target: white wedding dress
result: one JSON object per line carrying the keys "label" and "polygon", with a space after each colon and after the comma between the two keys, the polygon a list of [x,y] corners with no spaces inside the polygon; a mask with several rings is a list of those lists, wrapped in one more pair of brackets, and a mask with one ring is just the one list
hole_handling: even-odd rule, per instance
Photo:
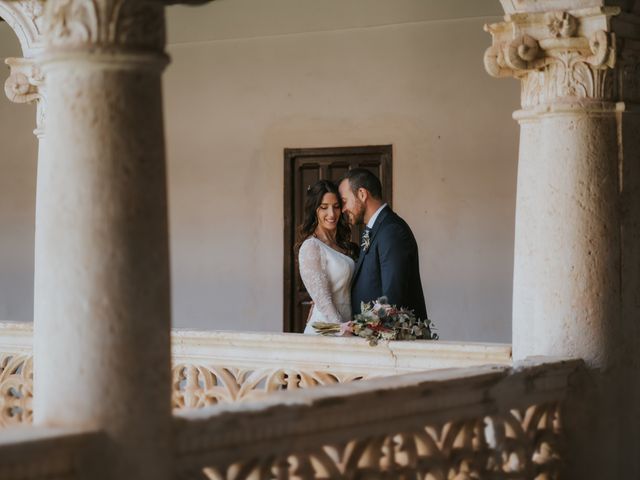
{"label": "white wedding dress", "polygon": [[355,264],[354,260],[330,247],[315,237],[310,237],[302,243],[299,252],[299,265],[301,278],[314,303],[311,314],[304,331],[305,334],[317,334],[311,325],[315,322],[341,323],[351,320],[351,303],[350,294],[351,282],[355,269]]}

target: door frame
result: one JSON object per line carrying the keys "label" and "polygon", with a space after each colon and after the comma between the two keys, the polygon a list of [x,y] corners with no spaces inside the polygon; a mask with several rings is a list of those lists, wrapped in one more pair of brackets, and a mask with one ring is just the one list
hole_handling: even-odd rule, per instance
{"label": "door frame", "polygon": [[[295,272],[294,273],[295,263],[291,261],[290,254],[295,243],[296,225],[293,225],[295,201],[294,196],[294,179],[292,175],[294,168],[294,163],[299,157],[332,156],[352,156],[376,154],[380,155],[383,168],[387,173],[382,181],[383,192],[392,192],[392,160],[393,146],[389,145],[383,145],[340,147],[298,148],[284,148],[284,213],[283,284],[283,332],[293,332],[293,317],[291,296]],[[392,207],[392,198],[384,198],[387,203]]]}

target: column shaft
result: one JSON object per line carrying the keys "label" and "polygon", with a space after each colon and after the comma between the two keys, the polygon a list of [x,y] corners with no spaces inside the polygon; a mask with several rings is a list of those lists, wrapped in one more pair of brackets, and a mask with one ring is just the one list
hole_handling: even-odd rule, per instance
{"label": "column shaft", "polygon": [[170,288],[166,177],[160,73],[164,60],[115,54],[81,53],[62,55],[44,64],[48,94],[47,140],[39,161],[37,188],[35,282],[35,363],[34,420],[41,425],[83,426],[105,430],[108,437],[106,452],[100,452],[95,475],[113,478],[159,479],[170,478]]}
{"label": "column shaft", "polygon": [[612,111],[608,113],[572,113],[544,115],[531,122],[523,121],[518,174],[514,268],[513,319],[514,326],[513,351],[516,360],[536,355],[581,357],[594,366],[602,367],[614,364],[620,338],[620,223],[618,154],[616,113]]}

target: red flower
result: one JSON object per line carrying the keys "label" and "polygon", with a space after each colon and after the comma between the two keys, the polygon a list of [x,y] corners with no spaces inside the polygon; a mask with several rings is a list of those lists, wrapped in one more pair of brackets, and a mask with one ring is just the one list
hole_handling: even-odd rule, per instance
{"label": "red flower", "polygon": [[385,327],[382,323],[378,323],[374,324],[370,324],[368,327],[372,330],[379,332],[386,332],[391,331],[390,329]]}

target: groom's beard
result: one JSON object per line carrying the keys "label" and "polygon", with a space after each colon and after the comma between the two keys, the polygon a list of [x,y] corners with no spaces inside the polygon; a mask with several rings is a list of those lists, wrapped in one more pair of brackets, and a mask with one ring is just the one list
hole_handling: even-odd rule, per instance
{"label": "groom's beard", "polygon": [[363,203],[357,203],[357,210],[350,212],[349,218],[352,224],[352,225],[356,226],[360,225],[364,225],[365,207]]}

